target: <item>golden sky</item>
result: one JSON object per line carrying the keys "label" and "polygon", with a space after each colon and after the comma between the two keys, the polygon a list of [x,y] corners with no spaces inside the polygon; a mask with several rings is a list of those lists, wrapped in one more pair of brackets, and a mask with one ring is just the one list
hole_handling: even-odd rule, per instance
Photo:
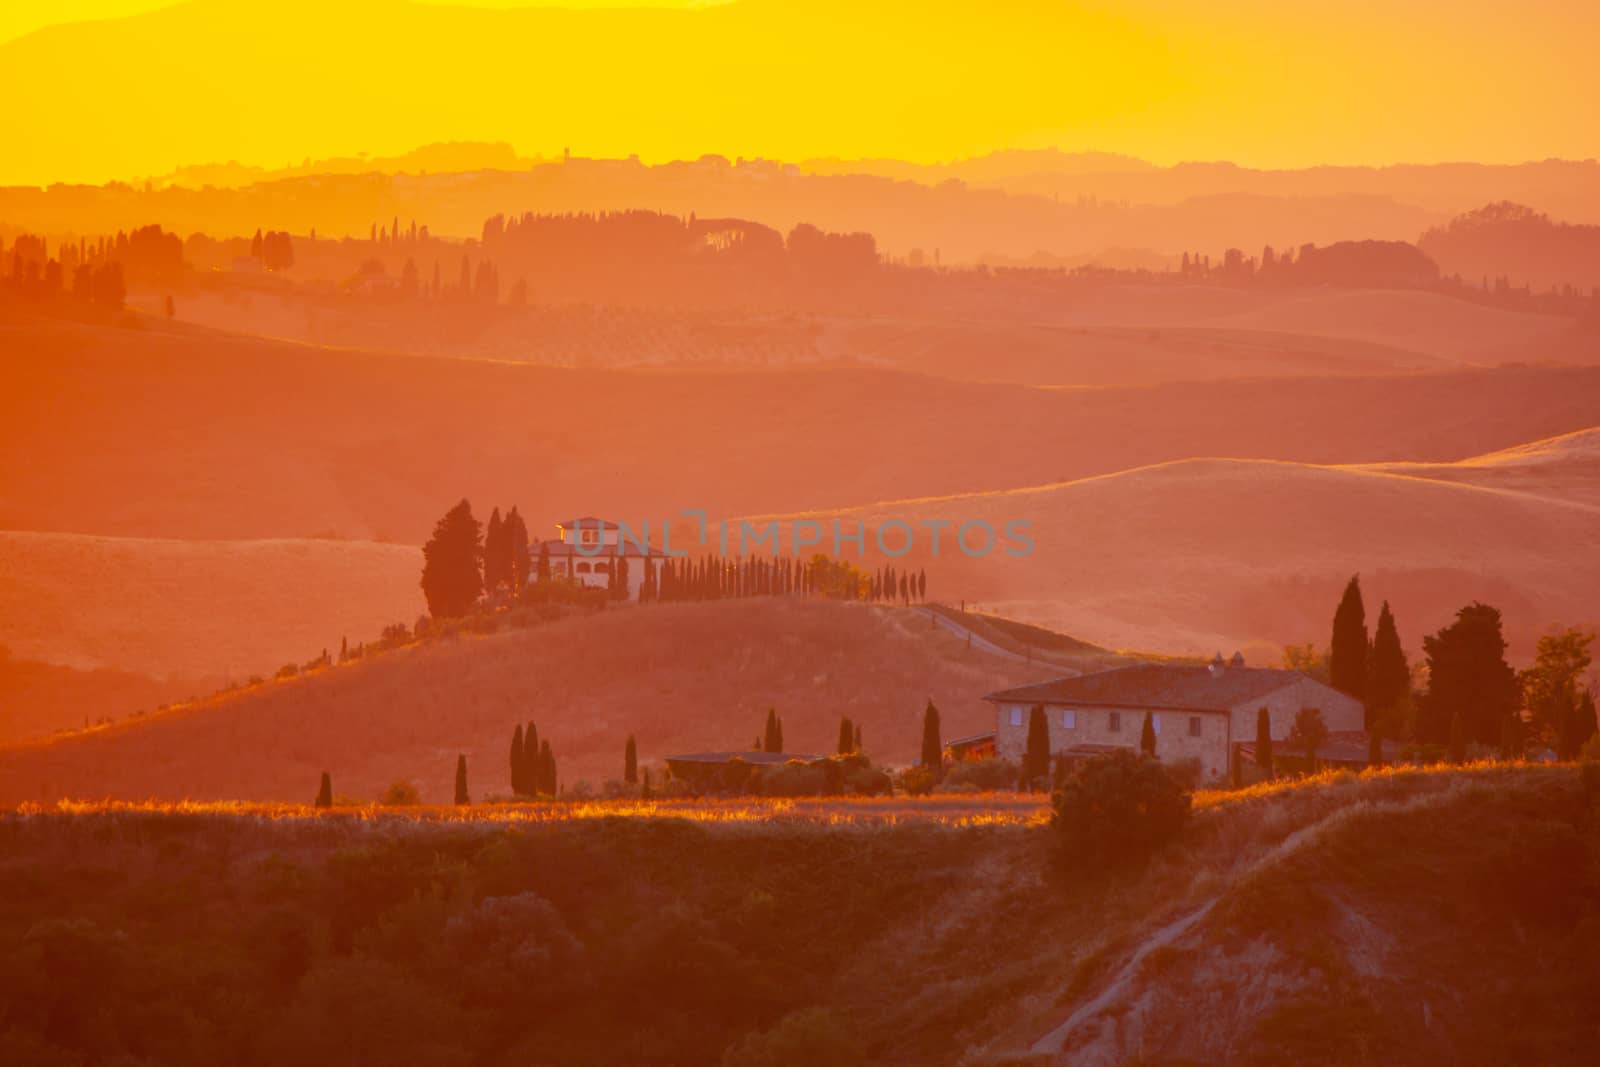
{"label": "golden sky", "polygon": [[931,162],[1016,146],[1123,152],[1163,163],[1216,158],[1257,166],[1474,160],[1489,162],[1600,155],[1593,105],[1600,83],[1592,54],[1600,38],[1600,5],[1557,0],[1387,0],[1123,0],[1119,4],[1054,0],[736,0],[722,5],[659,0],[622,9],[595,0],[546,5],[490,0],[451,6],[391,0],[10,0],[0,11],[0,94],[30,106],[0,109],[0,183],[100,180],[166,173],[181,164],[234,160],[266,166],[361,152],[393,155],[435,140],[508,140],[524,153],[684,158],[706,153],[784,158],[884,156]]}

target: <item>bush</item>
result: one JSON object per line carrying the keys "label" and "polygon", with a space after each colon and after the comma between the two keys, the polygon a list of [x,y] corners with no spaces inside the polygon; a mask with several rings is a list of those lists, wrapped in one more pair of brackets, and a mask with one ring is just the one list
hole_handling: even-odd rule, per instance
{"label": "bush", "polygon": [[845,769],[844,784],[847,791],[856,795],[875,796],[887,794],[892,790],[892,781],[890,775],[884,770],[870,766],[856,767],[847,765]]}
{"label": "bush", "polygon": [[933,772],[919,765],[908,768],[901,772],[896,781],[896,787],[902,792],[909,796],[917,797],[924,796],[930,793],[935,783]]}
{"label": "bush", "polygon": [[995,758],[957,762],[947,770],[942,791],[963,791],[967,790],[989,792],[1014,788],[1019,780],[1020,770],[1017,764],[1007,760]]}
{"label": "bush", "polygon": [[294,677],[298,675],[300,670],[296,664],[288,663],[279,668],[274,677],[277,679],[282,679]]}
{"label": "bush", "polygon": [[753,783],[756,792],[766,796],[782,797],[820,796],[827,792],[828,776],[823,767],[795,761],[791,761],[784,764],[763,769],[756,777]]}
{"label": "bush", "polygon": [[1084,762],[1064,783],[1056,795],[1054,823],[1066,856],[1090,868],[1140,861],[1181,832],[1190,813],[1191,795],[1173,774],[1158,761],[1123,749]]}
{"label": "bush", "polygon": [[1579,759],[1583,762],[1600,762],[1600,734],[1596,734],[1587,741],[1580,750]]}
{"label": "bush", "polygon": [[398,781],[391,784],[384,793],[381,802],[384,806],[416,806],[421,803],[419,791],[413,783],[402,781]]}

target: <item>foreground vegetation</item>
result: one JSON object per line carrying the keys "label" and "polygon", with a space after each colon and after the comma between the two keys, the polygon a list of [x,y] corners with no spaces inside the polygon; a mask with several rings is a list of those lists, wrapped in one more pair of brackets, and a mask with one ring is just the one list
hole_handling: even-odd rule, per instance
{"label": "foreground vegetation", "polygon": [[[288,1062],[758,1064],[1051,1062],[1063,1050],[1082,1063],[1188,1059],[1204,1062],[1584,1062],[1596,1033],[1588,998],[1600,956],[1600,843],[1593,795],[1572,767],[1478,766],[1332,775],[1197,797],[1184,833],[1143,864],[1104,871],[1062,853],[1038,806],[983,822],[984,797],[502,805],[381,811],[258,806],[64,806],[16,811],[0,823],[0,1063],[284,1063]],[[1156,931],[1198,915],[1183,935],[1151,949]]]}

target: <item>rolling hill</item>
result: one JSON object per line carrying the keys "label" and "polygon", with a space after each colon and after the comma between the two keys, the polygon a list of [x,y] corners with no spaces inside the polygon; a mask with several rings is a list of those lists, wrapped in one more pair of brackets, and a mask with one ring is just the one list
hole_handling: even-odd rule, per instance
{"label": "rolling hill", "polygon": [[916,525],[933,519],[988,522],[997,532],[1013,521],[1028,521],[1036,548],[1023,559],[1005,554],[1004,542],[985,558],[967,557],[946,541],[938,560],[926,557],[932,541],[924,532],[912,561],[929,569],[931,590],[948,603],[960,598],[999,612],[1110,645],[1203,654],[1240,647],[1258,664],[1285,643],[1324,642],[1332,606],[1349,575],[1361,572],[1369,606],[1390,599],[1409,650],[1474,598],[1502,607],[1515,658],[1530,655],[1533,636],[1550,624],[1600,621],[1600,507],[1584,501],[1375,470],[1252,460],[1206,459],[1181,461],[1025,490],[891,502],[814,517],[858,520],[875,527],[892,518]]}
{"label": "rolling hill", "polygon": [[154,540],[0,531],[0,568],[9,578],[0,587],[0,643],[19,657],[82,669],[115,668],[159,678],[189,679],[270,675],[280,664],[314,659],[325,647],[337,652],[342,635],[354,641],[374,638],[385,625],[398,621],[408,625],[426,608],[418,584],[422,554],[414,547],[326,540],[208,541]]}
{"label": "rolling hill", "polygon": [[1600,405],[1600,369],[1532,367],[1405,376],[1236,381],[1097,389],[1028,388],[850,367],[719,371],[610,371],[398,356],[246,338],[136,317],[131,329],[13,316],[0,319],[0,452],[38,458],[0,471],[0,527],[142,537],[239,539],[323,536],[420,544],[443,509],[465,495],[481,509],[518,503],[536,534],[574,513],[660,522],[689,507],[719,514],[787,512],[917,497],[1013,490],[1206,454],[1320,463],[1450,461],[1590,426]]}
{"label": "rolling hill", "polygon": [[1501,489],[1600,506],[1600,428],[1592,428],[1497,451],[1451,463],[1392,463],[1367,465],[1368,470],[1463,483],[1488,488]]}
{"label": "rolling hill", "polygon": [[762,598],[620,609],[487,636],[444,638],[81,733],[0,748],[0,803],[56,798],[304,800],[314,792],[320,771],[328,770],[339,793],[373,799],[395,780],[415,780],[425,800],[444,801],[458,753],[466,753],[479,794],[509,794],[507,749],[514,725],[532,719],[555,750],[565,784],[619,777],[624,739],[636,734],[642,764],[675,752],[747,748],[773,706],[782,714],[787,749],[830,752],[843,714],[861,724],[866,749],[878,760],[905,763],[916,757],[926,701],[939,705],[947,739],[993,727],[993,712],[980,698],[995,689],[1049,676],[1046,670],[976,651],[917,612],[822,601]]}

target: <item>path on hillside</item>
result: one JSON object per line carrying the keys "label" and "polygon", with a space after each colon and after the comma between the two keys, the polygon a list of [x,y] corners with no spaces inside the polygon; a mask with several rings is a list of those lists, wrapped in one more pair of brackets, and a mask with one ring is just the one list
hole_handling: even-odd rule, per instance
{"label": "path on hillside", "polygon": [[1184,934],[1210,911],[1219,898],[1214,897],[1199,907],[1158,929],[1143,941],[1110,983],[1097,995],[1074,1010],[1066,1020],[1039,1039],[1029,1048],[1032,1053],[1058,1054],[1062,1052],[1068,1039],[1079,1024],[1099,1013],[1122,994],[1135,976],[1142,961],[1151,952],[1169,944]]}
{"label": "path on hillside", "polygon": [[1065,666],[1040,655],[1029,656],[1006,648],[981,635],[971,628],[932,607],[927,607],[920,610],[947,631],[959,637],[968,638],[971,647],[1014,662],[1041,666],[1072,675],[1082,674],[1080,670]]}

